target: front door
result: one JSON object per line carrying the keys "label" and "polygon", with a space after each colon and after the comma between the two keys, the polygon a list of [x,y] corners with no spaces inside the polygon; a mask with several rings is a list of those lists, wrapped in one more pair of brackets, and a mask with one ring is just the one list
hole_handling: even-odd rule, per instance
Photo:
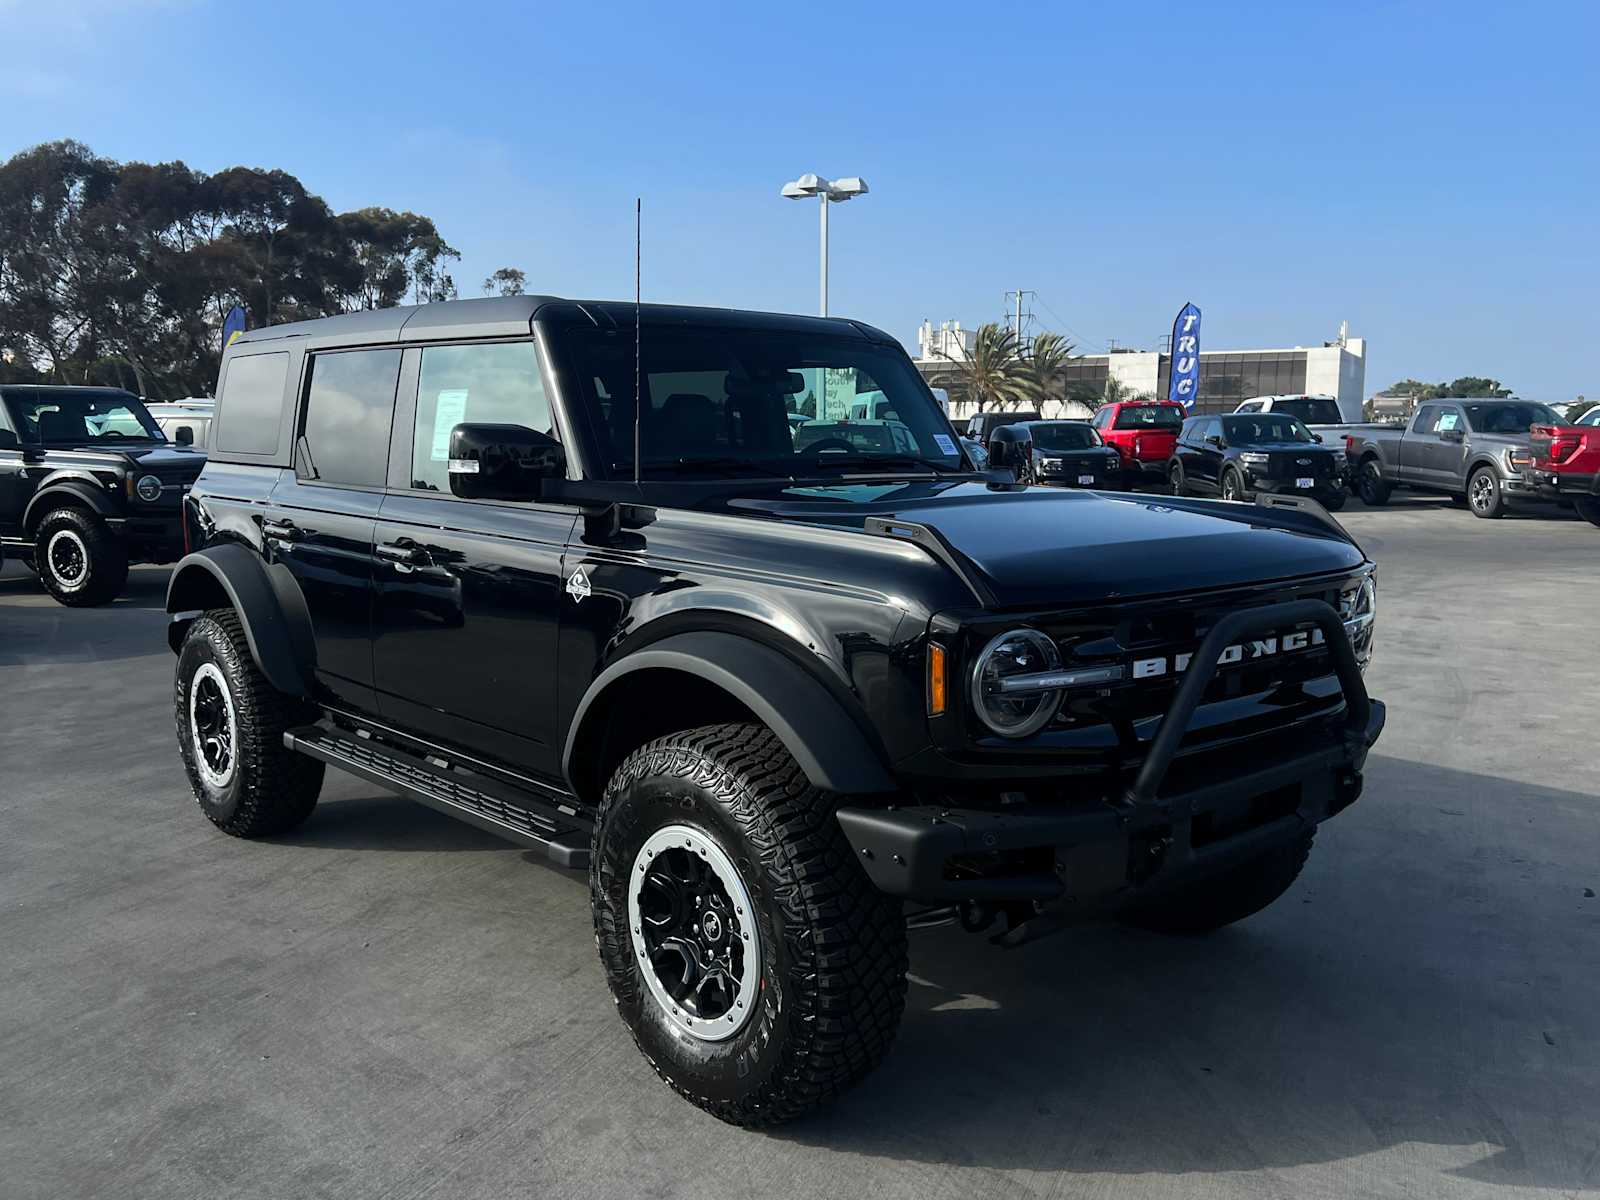
{"label": "front door", "polygon": [[1441,405],[1438,416],[1430,437],[1424,438],[1421,444],[1423,472],[1422,479],[1428,486],[1445,490],[1462,490],[1461,465],[1465,452],[1466,422],[1463,410],[1458,405]]}
{"label": "front door", "polygon": [[557,625],[562,595],[562,556],[578,516],[572,505],[465,500],[453,496],[447,471],[449,430],[461,422],[509,423],[555,433],[533,341],[426,347],[417,351],[416,394],[405,396],[399,409],[409,428],[396,425],[390,485],[376,529],[375,675],[380,710],[385,721],[425,739],[439,741],[556,781],[560,776],[556,699]]}
{"label": "front door", "polygon": [[397,348],[316,354],[309,358],[296,435],[293,474],[285,473],[271,494],[261,530],[269,558],[287,568],[299,589],[311,623],[315,645],[315,677],[326,702],[364,712],[374,712],[371,626],[374,528],[383,493],[401,352]]}

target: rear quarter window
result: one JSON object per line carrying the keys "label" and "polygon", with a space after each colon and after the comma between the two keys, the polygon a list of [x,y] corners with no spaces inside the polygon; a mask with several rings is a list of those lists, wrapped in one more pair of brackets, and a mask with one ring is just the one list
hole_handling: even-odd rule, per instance
{"label": "rear quarter window", "polygon": [[271,454],[277,450],[282,415],[289,356],[285,351],[234,357],[229,362],[221,385],[213,443],[215,450],[247,454]]}

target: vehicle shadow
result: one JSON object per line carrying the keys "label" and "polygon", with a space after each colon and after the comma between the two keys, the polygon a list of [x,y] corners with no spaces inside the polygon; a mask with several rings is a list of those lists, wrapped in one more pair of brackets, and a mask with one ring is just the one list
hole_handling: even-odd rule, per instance
{"label": "vehicle shadow", "polygon": [[56,603],[33,574],[20,564],[9,561],[0,570],[0,665],[59,665],[63,663],[113,661],[168,651],[161,629],[165,619],[165,593],[170,571],[168,567],[136,567],[130,573],[124,594],[108,604],[85,608],[70,608]]}
{"label": "vehicle shadow", "polygon": [[[399,796],[382,793],[323,799],[309,819],[296,830],[268,840],[297,848],[396,852],[503,851],[516,848],[512,843]],[[346,778],[329,768],[327,787]],[[364,789],[372,785],[357,783]]]}
{"label": "vehicle shadow", "polygon": [[[1384,1178],[1425,1169],[1489,1184],[1578,1189],[1593,1185],[1600,1165],[1600,1110],[1592,1095],[1600,1024],[1590,987],[1600,960],[1592,933],[1600,910],[1578,885],[1595,860],[1591,797],[1397,761],[1373,759],[1368,798],[1323,832],[1305,877],[1276,906],[1236,927],[1199,939],[1170,939],[1116,926],[1087,926],[1017,951],[1001,951],[952,928],[914,936],[907,1013],[896,1046],[883,1067],[834,1107],[772,1137],[889,1159],[1021,1170],[1103,1173],[1221,1173],[1317,1163],[1355,1171],[1353,1160],[1371,1157]],[[1496,855],[1496,825],[1548,824],[1538,843],[1547,860],[1515,861]],[[1348,1179],[1329,1194],[1363,1194]]]}

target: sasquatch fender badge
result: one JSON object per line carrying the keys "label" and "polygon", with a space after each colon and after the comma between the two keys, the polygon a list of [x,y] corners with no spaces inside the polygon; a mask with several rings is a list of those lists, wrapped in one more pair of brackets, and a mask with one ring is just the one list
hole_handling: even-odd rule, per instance
{"label": "sasquatch fender badge", "polygon": [[592,595],[592,590],[589,579],[580,567],[574,571],[566,582],[566,590],[576,602],[580,602]]}

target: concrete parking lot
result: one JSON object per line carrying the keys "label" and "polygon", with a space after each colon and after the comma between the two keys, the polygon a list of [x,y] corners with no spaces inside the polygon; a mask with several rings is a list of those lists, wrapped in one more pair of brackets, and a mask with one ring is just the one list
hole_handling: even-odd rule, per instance
{"label": "concrete parking lot", "polygon": [[58,608],[15,563],[0,573],[0,1188],[4,1197],[327,1196],[552,1197],[1499,1196],[1600,1191],[1600,761],[1593,729],[1600,702],[1600,529],[1553,512],[1486,523],[1436,501],[1399,499],[1386,509],[1343,514],[1382,569],[1379,646],[1368,684],[1391,708],[1362,802],[1322,831],[1303,880],[1268,912],[1209,939],[1175,941],[1110,926],[1081,929],[1011,952],[948,928],[914,936],[909,1007],[894,1054],[864,1085],[821,1117],[767,1134],[733,1131],[681,1102],[656,1080],[616,1019],[595,956],[585,881],[472,829],[333,773],[314,819],[293,836],[253,845],[223,837],[192,804],[174,745],[162,601],[166,569],[136,568],[125,599],[96,611]]}

